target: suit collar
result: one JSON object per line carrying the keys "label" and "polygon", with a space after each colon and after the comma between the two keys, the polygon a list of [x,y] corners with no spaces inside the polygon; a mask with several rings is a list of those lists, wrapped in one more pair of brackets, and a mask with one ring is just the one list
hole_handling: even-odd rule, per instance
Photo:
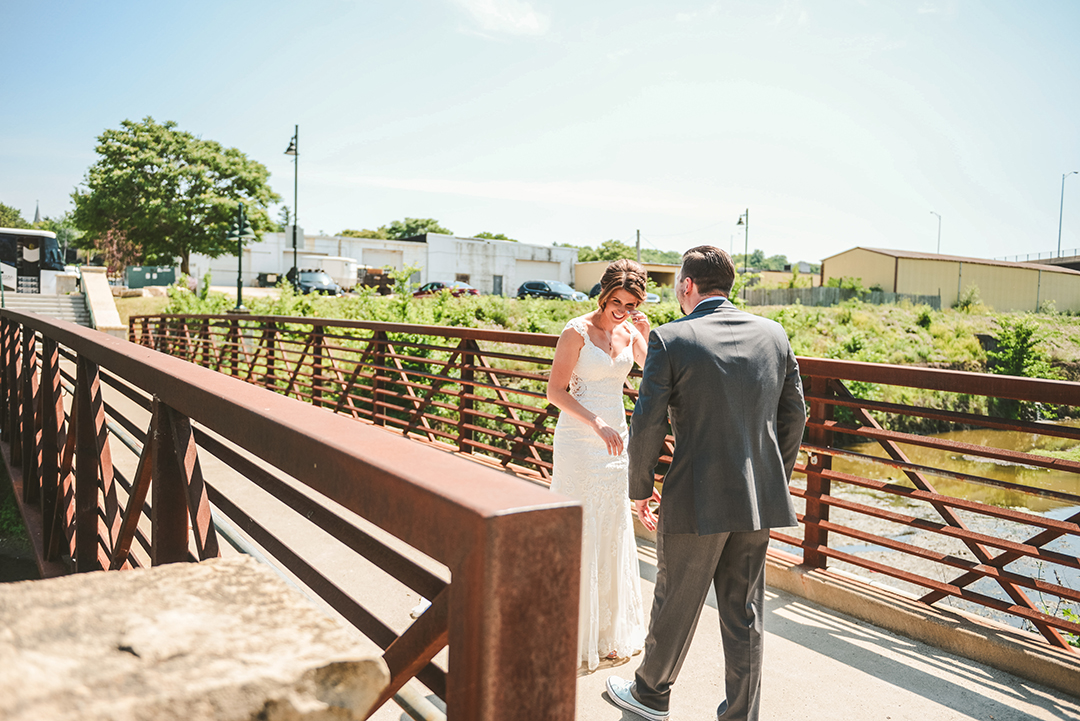
{"label": "suit collar", "polygon": [[701,300],[689,315],[693,315],[706,312],[709,312],[721,306],[725,302],[729,300],[721,296],[712,296]]}

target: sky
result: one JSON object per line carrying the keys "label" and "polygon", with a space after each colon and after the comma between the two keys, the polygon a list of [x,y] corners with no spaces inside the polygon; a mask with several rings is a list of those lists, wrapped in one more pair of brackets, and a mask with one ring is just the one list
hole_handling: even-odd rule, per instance
{"label": "sky", "polygon": [[[858,245],[937,253],[940,214],[940,253],[977,258],[1055,251],[1062,212],[1061,248],[1080,248],[1080,175],[1061,177],[1080,167],[1080,2],[783,0],[701,2],[624,0],[346,0],[189,2],[0,0],[0,200],[32,219],[37,202],[43,215],[60,216],[95,159],[96,137],[126,119],[152,118],[241,151],[269,168],[272,188],[292,207],[297,172],[299,223],[308,233],[373,228],[406,217],[432,217],[459,236],[488,231],[536,244],[595,245],[610,238],[676,252],[707,242],[740,253],[744,246],[813,263]],[[283,154],[299,124],[299,166]]]}

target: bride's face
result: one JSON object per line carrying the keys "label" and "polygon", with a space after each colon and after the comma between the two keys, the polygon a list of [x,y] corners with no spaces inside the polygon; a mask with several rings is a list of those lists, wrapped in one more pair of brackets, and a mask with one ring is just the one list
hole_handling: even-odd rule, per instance
{"label": "bride's face", "polygon": [[633,313],[638,307],[641,301],[635,295],[624,289],[621,288],[614,291],[608,298],[605,305],[602,309],[602,313],[610,318],[613,324],[617,324],[625,320],[633,320]]}

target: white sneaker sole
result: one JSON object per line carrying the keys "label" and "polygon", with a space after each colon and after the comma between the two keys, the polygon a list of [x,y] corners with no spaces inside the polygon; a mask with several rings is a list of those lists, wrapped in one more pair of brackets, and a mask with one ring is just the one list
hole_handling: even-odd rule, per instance
{"label": "white sneaker sole", "polygon": [[669,713],[659,713],[648,709],[643,706],[625,700],[615,692],[610,683],[610,678],[605,684],[607,688],[609,696],[616,705],[626,710],[634,713],[650,721],[667,721],[670,717]]}

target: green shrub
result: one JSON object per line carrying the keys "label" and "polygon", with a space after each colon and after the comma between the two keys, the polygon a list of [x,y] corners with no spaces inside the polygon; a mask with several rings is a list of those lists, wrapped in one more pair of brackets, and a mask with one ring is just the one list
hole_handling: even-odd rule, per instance
{"label": "green shrub", "polygon": [[[997,349],[987,351],[990,373],[1033,378],[1057,379],[1061,376],[1050,363],[1049,355],[1042,349],[1047,335],[1032,316],[1025,314],[1021,316],[1002,316],[997,319],[999,330],[996,336]],[[995,399],[994,410],[1005,417],[1037,420],[1041,418],[1056,418],[1056,413],[1053,408],[1040,403],[1019,402],[1011,399]]]}
{"label": "green shrub", "polygon": [[933,310],[928,306],[922,306],[917,314],[916,325],[924,329],[929,330],[933,317]]}
{"label": "green shrub", "polygon": [[964,312],[969,313],[982,305],[978,285],[972,284],[966,287],[953,305],[953,308]]}

